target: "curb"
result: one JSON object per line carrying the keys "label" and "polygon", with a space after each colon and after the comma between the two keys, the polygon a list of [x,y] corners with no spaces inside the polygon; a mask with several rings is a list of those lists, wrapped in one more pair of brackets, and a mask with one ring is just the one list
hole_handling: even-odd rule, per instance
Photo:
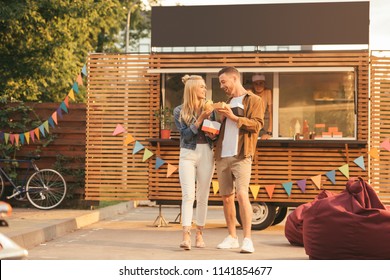
{"label": "curb", "polygon": [[85,214],[59,222],[55,222],[51,225],[45,226],[39,229],[32,229],[31,231],[10,236],[12,240],[22,247],[26,249],[30,249],[37,246],[42,243],[49,241],[67,234],[81,228],[92,224],[116,215],[124,213],[134,208],[134,204],[133,200],[128,202],[125,202],[95,210],[92,211]]}

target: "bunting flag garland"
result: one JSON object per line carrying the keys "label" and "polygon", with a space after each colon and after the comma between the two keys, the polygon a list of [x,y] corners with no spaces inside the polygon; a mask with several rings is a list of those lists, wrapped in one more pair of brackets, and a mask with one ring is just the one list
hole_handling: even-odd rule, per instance
{"label": "bunting flag garland", "polygon": [[167,174],[166,176],[167,178],[171,176],[178,168],[178,167],[173,165],[169,163],[168,162]]}
{"label": "bunting flag garland", "polygon": [[87,70],[86,65],[84,65],[81,72],[83,75],[87,77],[88,75],[87,74]]}
{"label": "bunting flag garland", "polygon": [[335,170],[332,170],[330,171],[325,174],[328,179],[333,183],[331,184],[336,184],[335,174]]}
{"label": "bunting flag garland", "polygon": [[144,162],[152,156],[153,156],[153,154],[149,149],[145,148],[144,151],[143,159],[142,162]]}
{"label": "bunting flag garland", "polygon": [[136,141],[134,146],[132,154],[136,154],[137,153],[141,150],[145,148],[144,147],[139,141]]}
{"label": "bunting flag garland", "polygon": [[289,197],[290,195],[291,197],[292,185],[294,183],[290,182],[284,182],[286,183],[282,183],[282,185]]}
{"label": "bunting flag garland", "polygon": [[69,99],[70,97],[74,102],[75,100],[73,88],[69,91],[68,97],[69,95]]}
{"label": "bunting flag garland", "polygon": [[321,179],[322,175],[320,174],[315,176],[314,176],[310,178],[318,189],[321,189]]}
{"label": "bunting flag garland", "polygon": [[160,168],[165,162],[164,160],[163,160],[159,157],[156,158],[155,168],[156,170]]}
{"label": "bunting flag garland", "polygon": [[124,145],[127,146],[129,144],[134,142],[135,141],[134,137],[130,134],[128,134],[124,140]]}
{"label": "bunting flag garland", "polygon": [[381,148],[383,148],[387,150],[388,151],[390,151],[390,144],[389,139],[384,140],[381,144],[380,147]]}
{"label": "bunting flag garland", "polygon": [[354,160],[354,163],[358,166],[363,170],[365,171],[366,170],[365,168],[364,157],[362,156],[359,157]]}
{"label": "bunting flag garland", "polygon": [[123,126],[119,124],[118,123],[113,133],[111,134],[114,136],[115,136],[124,132],[125,132],[125,130]]}
{"label": "bunting flag garland", "polygon": [[369,153],[371,156],[372,157],[376,159],[379,159],[379,153],[378,149],[374,147],[375,148],[370,149],[369,152]]}
{"label": "bunting flag garland", "polygon": [[297,181],[297,184],[300,189],[302,193],[305,193],[306,187],[306,179],[301,180]]}
{"label": "bunting flag garland", "polygon": [[30,133],[29,132],[25,132],[24,134],[27,144],[29,144],[30,137]]}
{"label": "bunting flag garland", "polygon": [[276,186],[274,185],[266,185],[265,188],[268,195],[271,200],[274,192],[274,190]]}
{"label": "bunting flag garland", "polygon": [[86,65],[84,65],[81,72],[77,75],[76,80],[73,84],[69,92],[56,110],[52,115],[39,126],[29,131],[22,132],[17,134],[11,133],[7,133],[0,131],[0,142],[5,142],[5,144],[11,143],[13,145],[19,145],[29,144],[30,140],[35,143],[35,139],[40,140],[40,136],[46,137],[50,133],[49,129],[49,125],[53,128],[55,128],[55,125],[58,125],[58,120],[57,116],[62,120],[62,111],[68,113],[69,103],[69,98],[75,101],[74,94],[79,92],[79,86],[83,86],[82,74],[87,77],[87,70]]}
{"label": "bunting flag garland", "polygon": [[25,137],[23,132],[22,134],[19,135],[20,143],[23,145],[25,141]]}
{"label": "bunting flag garland", "polygon": [[251,185],[249,186],[252,193],[254,199],[256,199],[258,195],[260,189],[260,185]]}
{"label": "bunting flag garland", "polygon": [[212,184],[214,196],[215,195],[218,193],[219,189],[219,182],[216,180],[212,180]]}
{"label": "bunting flag garland", "polygon": [[349,179],[349,165],[347,164],[342,165],[344,166],[339,167],[340,172],[348,179]]}

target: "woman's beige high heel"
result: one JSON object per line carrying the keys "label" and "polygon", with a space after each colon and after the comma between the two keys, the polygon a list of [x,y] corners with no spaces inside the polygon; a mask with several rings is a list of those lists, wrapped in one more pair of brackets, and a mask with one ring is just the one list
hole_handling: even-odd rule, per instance
{"label": "woman's beige high heel", "polygon": [[180,244],[180,248],[183,248],[185,250],[191,250],[191,240],[190,238],[191,234],[191,230],[190,232],[191,227],[183,227],[183,240]]}
{"label": "woman's beige high heel", "polygon": [[196,232],[196,244],[195,244],[197,248],[204,248],[205,246],[205,244],[203,238],[203,227],[197,227]]}

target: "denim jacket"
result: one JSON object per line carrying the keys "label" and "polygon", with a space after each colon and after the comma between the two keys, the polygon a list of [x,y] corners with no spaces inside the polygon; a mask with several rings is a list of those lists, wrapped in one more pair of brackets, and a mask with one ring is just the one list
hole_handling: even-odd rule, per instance
{"label": "denim jacket", "polygon": [[[194,116],[193,118],[190,125],[189,126],[185,123],[182,121],[180,121],[180,114],[182,107],[182,105],[178,105],[174,110],[174,117],[176,126],[178,129],[180,133],[180,147],[189,149],[194,150],[196,149],[196,145],[198,133],[198,129],[195,125],[196,119]],[[213,142],[210,138],[206,136],[206,139],[211,149],[212,147],[213,149]],[[216,117],[214,110],[210,116],[210,120],[211,120],[215,121]]]}

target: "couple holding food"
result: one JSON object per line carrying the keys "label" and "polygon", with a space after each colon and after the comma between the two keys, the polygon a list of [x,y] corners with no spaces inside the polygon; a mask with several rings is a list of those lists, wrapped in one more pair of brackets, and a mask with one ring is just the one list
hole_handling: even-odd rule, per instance
{"label": "couple holding food", "polygon": [[[239,204],[243,231],[243,237],[240,253],[254,253],[254,248],[251,235],[252,208],[250,203],[248,190],[250,181],[252,162],[255,152],[259,131],[263,127],[264,109],[262,105],[262,99],[244,88],[240,80],[240,73],[235,67],[223,67],[218,74],[220,86],[228,96],[227,104],[223,103],[214,104],[205,101],[206,91],[205,81],[201,76],[193,75],[187,75],[183,77],[184,89],[183,103],[174,109],[175,123],[180,133],[180,146],[179,175],[182,192],[182,215],[183,237],[180,247],[186,250],[191,250],[191,232],[194,200],[196,196],[196,224],[195,247],[202,248],[206,246],[203,237],[203,231],[206,221],[210,185],[214,171],[214,162],[216,166],[220,194],[222,198],[225,218],[229,235],[216,247],[220,249],[231,249],[240,248],[240,244],[236,232],[235,195]],[[204,120],[216,121],[216,112],[220,117],[221,127],[218,135],[209,129],[201,130]]]}

